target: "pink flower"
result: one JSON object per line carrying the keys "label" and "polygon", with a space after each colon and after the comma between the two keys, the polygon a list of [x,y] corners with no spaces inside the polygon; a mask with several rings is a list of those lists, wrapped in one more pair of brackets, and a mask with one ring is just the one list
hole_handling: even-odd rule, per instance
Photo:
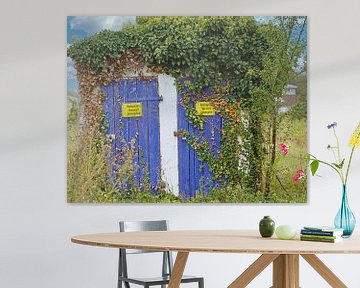
{"label": "pink flower", "polygon": [[305,177],[305,171],[301,169],[299,170],[297,170],[293,178],[293,180],[295,183],[299,183],[301,180],[301,179]]}
{"label": "pink flower", "polygon": [[281,151],[282,155],[285,156],[287,155],[289,151],[288,152],[288,148],[286,144],[282,143],[280,144],[279,144]]}

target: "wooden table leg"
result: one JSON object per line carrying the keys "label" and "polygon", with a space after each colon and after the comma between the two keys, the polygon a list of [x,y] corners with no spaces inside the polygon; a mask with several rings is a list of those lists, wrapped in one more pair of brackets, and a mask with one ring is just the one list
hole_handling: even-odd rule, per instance
{"label": "wooden table leg", "polygon": [[271,263],[280,255],[277,254],[263,254],[244,271],[241,275],[228,286],[228,288],[244,288]]}
{"label": "wooden table leg", "polygon": [[316,270],[331,287],[338,288],[347,288],[347,286],[329,269],[316,255],[312,254],[302,254],[301,256]]}
{"label": "wooden table leg", "polygon": [[294,288],[299,288],[299,255],[288,255],[288,259],[289,275],[289,287]]}
{"label": "wooden table leg", "polygon": [[278,258],[274,260],[273,265],[273,284],[272,288],[299,288],[299,255],[287,254],[281,254]]}
{"label": "wooden table leg", "polygon": [[188,258],[189,252],[178,252],[176,258],[173,269],[168,287],[169,288],[179,288],[186,264]]}

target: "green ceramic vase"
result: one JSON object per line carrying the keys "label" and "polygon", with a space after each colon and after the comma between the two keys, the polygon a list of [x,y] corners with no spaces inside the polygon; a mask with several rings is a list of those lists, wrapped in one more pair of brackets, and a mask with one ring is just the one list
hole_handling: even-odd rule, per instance
{"label": "green ceramic vase", "polygon": [[275,223],[271,218],[270,216],[264,216],[264,217],[259,223],[259,231],[262,237],[270,237],[274,234],[275,228]]}

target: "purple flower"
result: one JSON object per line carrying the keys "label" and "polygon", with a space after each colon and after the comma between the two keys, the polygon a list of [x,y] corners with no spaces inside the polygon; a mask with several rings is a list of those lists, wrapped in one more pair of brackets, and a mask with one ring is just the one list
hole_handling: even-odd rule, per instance
{"label": "purple flower", "polygon": [[328,125],[327,126],[328,129],[335,128],[337,126],[337,122],[334,122]]}

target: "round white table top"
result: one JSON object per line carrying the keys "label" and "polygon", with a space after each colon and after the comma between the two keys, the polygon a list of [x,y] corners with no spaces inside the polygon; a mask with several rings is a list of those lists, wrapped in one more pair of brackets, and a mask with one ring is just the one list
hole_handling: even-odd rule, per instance
{"label": "round white table top", "polygon": [[119,248],[149,250],[172,251],[195,252],[239,253],[264,254],[322,254],[360,253],[360,239],[359,235],[355,235],[340,242],[336,243],[326,243],[318,242],[300,241],[298,237],[291,240],[282,240],[275,238],[262,238],[257,230],[191,230],[185,231],[177,230],[179,231],[133,232],[99,233],[95,234],[75,236],[70,240],[74,243],[93,246]]}

